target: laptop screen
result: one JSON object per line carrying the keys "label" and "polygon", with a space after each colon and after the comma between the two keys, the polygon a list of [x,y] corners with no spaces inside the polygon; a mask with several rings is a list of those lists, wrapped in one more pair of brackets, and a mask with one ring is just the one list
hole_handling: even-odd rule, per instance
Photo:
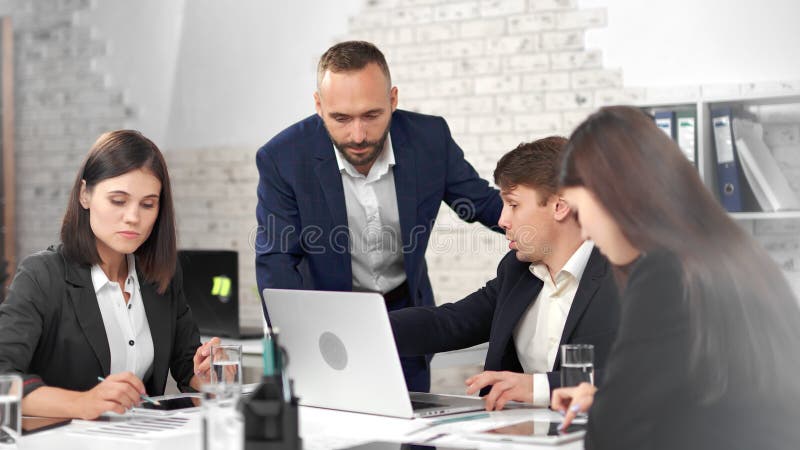
{"label": "laptop screen", "polygon": [[238,276],[238,255],[236,251],[222,250],[180,250],[178,254],[183,276],[183,285],[185,297],[202,336],[239,336]]}

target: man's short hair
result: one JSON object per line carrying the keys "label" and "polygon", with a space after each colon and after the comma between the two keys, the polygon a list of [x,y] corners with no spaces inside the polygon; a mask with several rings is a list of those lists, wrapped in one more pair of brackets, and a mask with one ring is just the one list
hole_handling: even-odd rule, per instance
{"label": "man's short hair", "polygon": [[326,71],[330,71],[336,73],[362,70],[368,63],[374,63],[378,65],[386,77],[389,86],[391,87],[391,77],[388,65],[383,54],[374,44],[364,41],[346,41],[337,44],[329,48],[322,56],[319,61],[317,71],[317,87],[319,87]]}
{"label": "man's short hair", "polygon": [[545,205],[550,196],[557,193],[558,185],[559,164],[561,153],[567,142],[566,138],[558,136],[553,136],[526,143],[522,143],[518,147],[502,156],[498,162],[494,174],[494,182],[502,189],[512,189],[520,184],[538,190],[541,195],[540,203]]}

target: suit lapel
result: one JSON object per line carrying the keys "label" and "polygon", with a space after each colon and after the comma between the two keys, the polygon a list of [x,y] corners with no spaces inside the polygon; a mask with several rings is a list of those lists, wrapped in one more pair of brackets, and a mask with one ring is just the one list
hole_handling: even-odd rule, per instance
{"label": "suit lapel", "polygon": [[[599,286],[607,268],[603,262],[598,249],[595,247],[590,255],[585,272],[581,279],[570,309],[561,337],[560,346],[570,342],[573,333],[582,316]],[[554,370],[560,366],[560,351],[558,351],[554,363]]]}
{"label": "suit lapel", "polygon": [[410,258],[411,253],[404,250],[408,249],[412,250],[414,229],[417,225],[417,163],[416,159],[417,150],[408,138],[406,131],[399,125],[398,121],[394,120],[391,127],[392,146],[396,163],[393,169],[398,210],[401,228],[405,270],[407,274],[413,274],[417,263]]}
{"label": "suit lapel", "polygon": [[317,161],[314,170],[331,216],[332,225],[328,232],[336,234],[325,239],[335,239],[336,247],[348,250],[343,252],[327,252],[334,257],[339,254],[337,271],[330,272],[333,276],[337,276],[340,280],[338,284],[352,288],[352,272],[350,252],[349,232],[345,197],[341,175],[334,153],[335,149],[321,121],[318,117],[318,126],[316,136],[313,143],[315,150],[314,154]]}
{"label": "suit lapel", "polygon": [[[331,154],[331,158],[319,162],[315,167],[315,173],[319,181],[321,189],[329,209],[333,222],[333,228],[344,227],[348,225],[344,192],[341,177],[335,157]],[[334,151],[332,146],[330,152]]]}
{"label": "suit lapel", "polygon": [[514,329],[522,318],[527,308],[531,306],[541,290],[543,285],[542,281],[529,273],[525,273],[517,282],[509,293],[508,298],[503,304],[499,313],[495,331],[497,336],[490,341],[496,341],[502,353],[507,349]]}
{"label": "suit lapel", "polygon": [[90,268],[71,263],[65,259],[65,277],[68,287],[69,297],[79,323],[89,343],[99,362],[103,375],[108,375],[110,371],[110,352],[108,340],[98,302],[91,279]]}
{"label": "suit lapel", "polygon": [[[136,271],[140,286],[143,305],[144,306],[153,343],[154,355],[150,375],[156,375],[155,379],[161,379],[158,374],[165,373],[168,369],[170,352],[171,354],[172,342],[171,335],[174,330],[171,325],[170,301],[162,295],[156,293],[155,286],[151,283],[145,282],[140,272]],[[156,392],[163,390],[163,386],[160,387],[156,386]]]}

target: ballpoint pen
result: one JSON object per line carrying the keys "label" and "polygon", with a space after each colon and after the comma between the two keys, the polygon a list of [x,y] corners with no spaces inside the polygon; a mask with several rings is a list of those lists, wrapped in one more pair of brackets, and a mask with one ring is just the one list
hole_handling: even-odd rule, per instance
{"label": "ballpoint pen", "polygon": [[490,413],[481,413],[477,414],[467,415],[445,418],[436,420],[426,423],[424,427],[409,432],[405,435],[410,435],[416,433],[420,431],[427,430],[433,427],[446,424],[467,421],[477,420],[490,417]]}
{"label": "ballpoint pen", "polygon": [[[140,394],[140,398],[145,401],[146,401],[155,405],[160,405],[160,402],[144,394]],[[105,381],[105,377],[99,376],[97,378],[99,382]]]}
{"label": "ballpoint pen", "polygon": [[481,413],[475,414],[462,416],[458,416],[447,418],[435,420],[429,423],[428,426],[436,426],[444,424],[466,421],[476,420],[490,417],[489,413]]}

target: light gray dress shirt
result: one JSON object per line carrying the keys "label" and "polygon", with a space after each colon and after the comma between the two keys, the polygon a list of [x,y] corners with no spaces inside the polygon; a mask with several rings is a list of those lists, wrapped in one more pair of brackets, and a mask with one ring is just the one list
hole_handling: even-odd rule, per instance
{"label": "light gray dress shirt", "polygon": [[354,290],[387,293],[404,282],[406,278],[403,262],[402,245],[402,238],[393,169],[395,158],[390,136],[387,136],[384,148],[366,176],[360,173],[342,157],[337,149],[333,148],[342,177],[349,229],[351,264]]}

